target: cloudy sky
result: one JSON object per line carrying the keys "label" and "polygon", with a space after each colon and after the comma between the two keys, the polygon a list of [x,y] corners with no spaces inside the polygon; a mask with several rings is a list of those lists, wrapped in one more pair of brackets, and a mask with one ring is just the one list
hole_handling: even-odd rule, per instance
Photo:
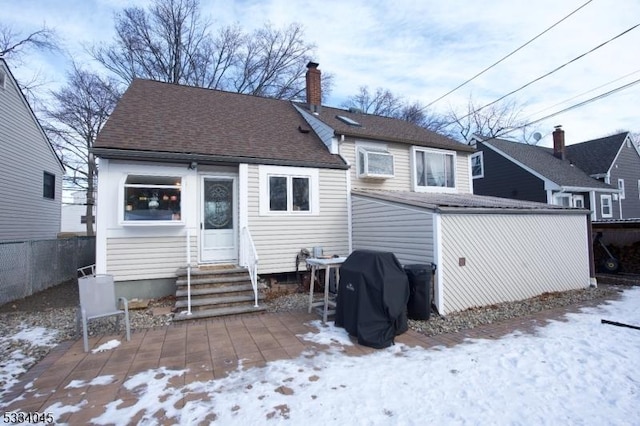
{"label": "cloudy sky", "polygon": [[[636,0],[456,0],[401,0],[387,1],[365,0],[316,1],[298,0],[201,0],[203,15],[209,16],[215,25],[238,23],[247,30],[262,27],[266,21],[281,27],[296,21],[305,28],[305,40],[316,45],[316,59],[322,71],[333,73],[335,83],[328,105],[339,106],[361,86],[389,88],[394,94],[428,105],[526,43],[582,6],[580,10],[499,64],[464,86],[432,104],[431,108],[437,112],[466,107],[470,97],[482,105],[492,102],[586,53],[640,23],[640,2]],[[533,121],[634,82],[640,79],[640,31],[638,27],[507,98],[523,105],[522,119]],[[81,63],[91,63],[82,46],[111,41],[113,34],[113,14],[128,5],[146,6],[150,0],[0,0],[2,11],[0,22],[10,24],[15,30],[28,32],[44,24],[57,30],[64,42],[67,53]],[[553,126],[563,124],[568,144],[608,135],[620,130],[640,131],[640,120],[636,114],[640,83],[603,98],[537,123],[535,129],[543,135],[542,145],[550,146]],[[18,78],[26,78],[37,69],[53,85],[63,82],[68,61],[58,55],[29,55],[23,64],[16,64],[14,71]]]}

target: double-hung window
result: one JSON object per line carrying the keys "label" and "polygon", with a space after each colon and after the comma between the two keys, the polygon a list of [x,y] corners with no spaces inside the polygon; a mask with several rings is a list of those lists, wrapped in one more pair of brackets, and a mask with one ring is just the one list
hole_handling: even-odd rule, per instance
{"label": "double-hung window", "polygon": [[613,215],[612,210],[612,196],[610,195],[601,195],[601,214],[602,218],[612,218]]}
{"label": "double-hung window", "polygon": [[428,191],[451,192],[455,191],[455,171],[456,157],[455,152],[449,151],[426,149],[415,147],[412,148],[414,180],[413,185],[415,191]]}
{"label": "double-hung window", "polygon": [[470,159],[471,163],[472,177],[473,179],[480,178],[484,178],[483,157],[483,151],[479,151],[471,155]]}
{"label": "double-hung window", "polygon": [[619,194],[620,199],[625,199],[625,192],[624,179],[618,179],[618,188],[620,191],[620,196]]}
{"label": "double-hung window", "polygon": [[49,199],[55,199],[55,175],[47,172],[43,172],[43,197]]}
{"label": "double-hung window", "polygon": [[292,167],[266,166],[260,166],[259,172],[260,186],[260,215],[279,215],[283,214],[298,215],[318,214],[318,169],[311,169]]}
{"label": "double-hung window", "polygon": [[153,223],[157,224],[164,223],[175,223],[181,221],[181,194],[182,182],[181,177],[173,176],[127,175],[124,184],[124,197],[122,207],[124,223],[136,224]]}

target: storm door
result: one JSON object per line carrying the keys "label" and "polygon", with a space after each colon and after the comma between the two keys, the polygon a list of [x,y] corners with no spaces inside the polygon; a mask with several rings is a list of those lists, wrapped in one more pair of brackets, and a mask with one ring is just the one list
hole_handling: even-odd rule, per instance
{"label": "storm door", "polygon": [[236,178],[231,176],[202,177],[201,230],[201,262],[206,263],[237,263],[237,225]]}

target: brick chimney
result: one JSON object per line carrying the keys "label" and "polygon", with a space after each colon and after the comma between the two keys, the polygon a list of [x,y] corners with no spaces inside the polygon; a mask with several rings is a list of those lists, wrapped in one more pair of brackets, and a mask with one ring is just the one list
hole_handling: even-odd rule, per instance
{"label": "brick chimney", "polygon": [[561,125],[556,125],[553,134],[554,156],[562,160],[566,160],[565,139],[565,133]]}
{"label": "brick chimney", "polygon": [[317,68],[319,64],[314,62],[310,62],[307,64],[306,81],[306,94],[308,106],[310,111],[316,113],[320,111],[321,103],[321,71]]}

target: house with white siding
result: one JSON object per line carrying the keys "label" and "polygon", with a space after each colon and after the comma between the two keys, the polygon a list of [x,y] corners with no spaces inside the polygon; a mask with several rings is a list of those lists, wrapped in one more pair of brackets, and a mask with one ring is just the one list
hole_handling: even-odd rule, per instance
{"label": "house with white siding", "polygon": [[5,60],[0,57],[0,151],[0,189],[5,200],[0,205],[0,241],[11,241],[56,238],[60,230],[63,165],[45,134],[26,98],[20,89]]}
{"label": "house with white siding", "polygon": [[[544,292],[587,287],[591,282],[588,210],[535,203],[513,203],[504,199],[474,196],[471,175],[471,157],[475,149],[404,121],[321,105],[320,72],[316,63],[307,64],[307,102],[292,102],[142,80],[134,80],[97,139],[93,152],[100,158],[99,203],[97,214],[97,272],[114,276],[119,293],[131,296],[183,293],[179,287],[194,276],[194,281],[211,283],[210,271],[256,267],[258,275],[268,275],[296,271],[299,250],[322,246],[324,254],[345,256],[357,248],[393,251],[402,263],[436,263],[435,306],[443,314],[481,305],[525,298]],[[193,272],[183,279],[185,264],[195,265]],[[241,300],[227,295],[225,301]],[[203,299],[212,297],[202,289]]]}

